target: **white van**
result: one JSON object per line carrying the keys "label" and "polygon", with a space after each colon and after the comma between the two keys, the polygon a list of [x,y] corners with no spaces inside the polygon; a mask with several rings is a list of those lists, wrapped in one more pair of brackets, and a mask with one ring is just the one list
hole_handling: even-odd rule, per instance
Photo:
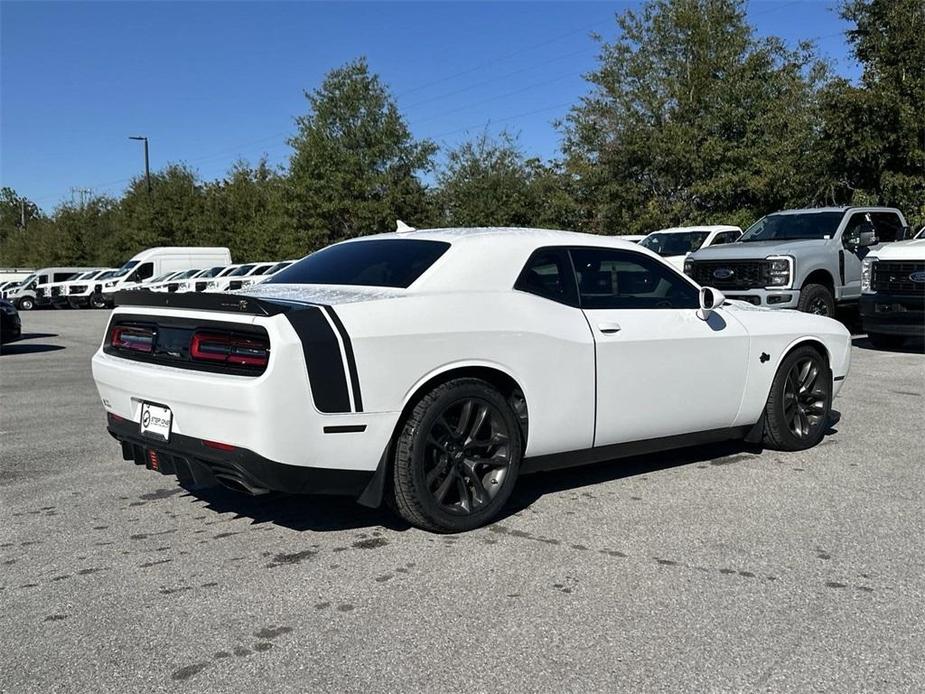
{"label": "white van", "polygon": [[112,278],[102,284],[102,301],[109,306],[113,306],[113,298],[116,292],[131,289],[143,289],[145,283],[153,278],[159,278],[168,273],[218,265],[227,265],[231,263],[230,251],[223,247],[155,247],[141,252],[124,264]]}
{"label": "white van", "polygon": [[28,276],[16,287],[7,292],[6,298],[14,304],[18,309],[23,311],[32,310],[37,304],[50,303],[50,295],[46,296],[46,290],[50,284],[68,280],[82,273],[95,269],[87,267],[49,267],[37,270]]}

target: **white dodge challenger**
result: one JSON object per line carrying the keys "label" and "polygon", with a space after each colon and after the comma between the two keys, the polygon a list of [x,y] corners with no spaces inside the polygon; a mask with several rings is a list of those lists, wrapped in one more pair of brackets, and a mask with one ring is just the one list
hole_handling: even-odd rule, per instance
{"label": "white dodge challenger", "polygon": [[650,251],[615,238],[547,230],[486,228],[419,231],[371,236],[338,243],[302,259],[265,282],[233,295],[123,293],[91,366],[112,434],[122,445],[123,457],[191,485],[222,485],[255,495],[271,491],[353,495],[361,504],[377,506],[386,498],[410,524],[436,532],[463,531],[491,521],[508,499],[520,474],[737,437],[778,449],[799,450],[818,444],[832,420],[831,403],[850,367],[849,331],[832,319],[790,311],[771,311],[725,300],[717,290],[701,288]]}

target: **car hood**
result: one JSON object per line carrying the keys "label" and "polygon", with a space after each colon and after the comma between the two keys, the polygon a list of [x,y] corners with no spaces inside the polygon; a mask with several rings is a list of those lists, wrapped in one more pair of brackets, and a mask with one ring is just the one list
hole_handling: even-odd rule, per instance
{"label": "car hood", "polygon": [[882,260],[919,261],[925,260],[925,239],[912,239],[910,240],[902,241],[886,244],[872,251],[870,257]]}
{"label": "car hood", "polygon": [[824,247],[829,241],[821,239],[813,239],[809,240],[796,240],[740,242],[705,248],[697,251],[689,256],[692,260],[722,260],[763,258],[775,255],[797,255],[810,249],[816,249]]}
{"label": "car hood", "polygon": [[333,305],[398,298],[405,295],[405,290],[387,287],[369,287],[337,285],[289,284],[277,283],[258,283],[230,293],[264,299],[303,303]]}

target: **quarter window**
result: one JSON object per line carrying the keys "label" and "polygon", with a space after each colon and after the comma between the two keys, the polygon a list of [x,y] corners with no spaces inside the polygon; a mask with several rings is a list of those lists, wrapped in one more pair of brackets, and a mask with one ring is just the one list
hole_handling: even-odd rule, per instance
{"label": "quarter window", "polygon": [[527,262],[515,285],[515,289],[534,294],[541,297],[573,306],[577,304],[577,295],[568,255],[564,249],[558,248],[549,248],[536,251]]}
{"label": "quarter window", "polygon": [[697,308],[699,304],[698,291],[692,284],[664,264],[640,254],[619,250],[582,248],[571,250],[572,260],[577,279],[581,307],[587,309],[666,309]]}

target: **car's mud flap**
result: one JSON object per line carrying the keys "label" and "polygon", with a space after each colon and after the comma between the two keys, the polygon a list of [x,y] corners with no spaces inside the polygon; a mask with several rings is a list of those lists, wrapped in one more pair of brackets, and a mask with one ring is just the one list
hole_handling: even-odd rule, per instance
{"label": "car's mud flap", "polygon": [[386,448],[381,457],[375,473],[360,496],[356,500],[358,504],[371,508],[378,508],[382,503],[385,492],[386,480],[389,467],[388,462],[389,456],[391,449],[391,443]]}

